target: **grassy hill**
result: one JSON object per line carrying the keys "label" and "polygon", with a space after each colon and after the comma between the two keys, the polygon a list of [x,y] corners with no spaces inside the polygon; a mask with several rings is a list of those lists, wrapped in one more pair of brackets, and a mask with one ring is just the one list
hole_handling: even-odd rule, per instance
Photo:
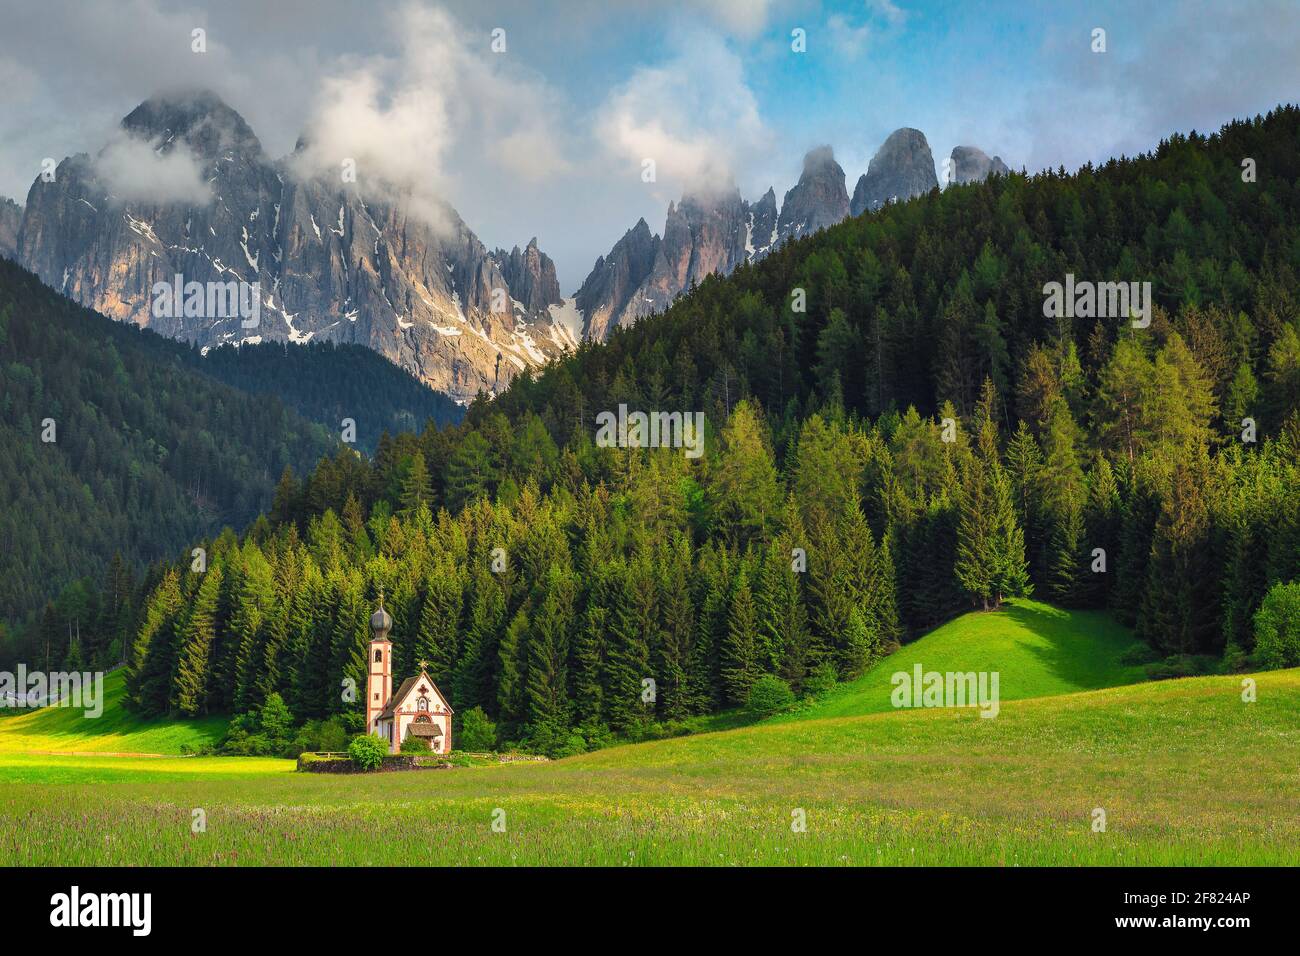
{"label": "grassy hill", "polygon": [[[349,776],[294,774],[288,761],[220,758],[111,762],[103,759],[0,755],[0,779],[27,784],[0,788],[0,843],[13,848],[13,864],[373,864],[402,862],[414,844],[435,864],[812,864],[1175,865],[1300,864],[1300,669],[1258,674],[1258,702],[1242,702],[1240,677],[1195,678],[1004,703],[998,718],[984,721],[971,710],[915,710],[779,724],[622,747],[556,762],[435,772]],[[196,837],[189,827],[194,806],[206,809],[207,832]],[[506,832],[494,832],[490,823],[497,809],[506,811]],[[1093,832],[1092,819],[1098,807],[1106,812],[1106,832]],[[791,831],[796,810],[806,814],[807,832]],[[48,772],[56,783],[34,782]]]}
{"label": "grassy hill", "polygon": [[222,716],[190,720],[144,720],[123,708],[125,693],[125,670],[120,669],[105,675],[103,713],[97,718],[84,717],[81,709],[57,706],[37,709],[0,710],[0,754],[30,752],[164,754],[179,755],[183,745],[195,746],[216,741],[224,733],[228,720]]}
{"label": "grassy hill", "polygon": [[[1062,612],[1035,602],[1018,602],[1002,613],[965,615],[909,646],[798,719],[606,750],[551,763],[363,776],[294,774],[291,761],[262,758],[119,758],[107,752],[169,753],[220,734],[220,721],[144,723],[121,710],[122,674],[110,675],[104,717],[91,722],[68,710],[21,712],[0,719],[0,788],[0,844],[15,847],[15,864],[373,864],[397,862],[415,841],[439,864],[812,864],[1179,865],[1300,864],[1300,669],[1257,674],[1258,702],[1243,702],[1240,675],[1074,690],[1139,680],[1139,672],[1118,662],[1132,642],[1126,631],[1095,615]],[[971,709],[896,710],[879,702],[888,674],[917,661],[934,670],[998,668],[1004,701],[996,719],[982,719]],[[189,829],[194,806],[207,812],[208,832],[196,837]],[[492,831],[492,814],[506,811],[507,832]],[[1106,832],[1092,830],[1096,809],[1106,811]],[[807,821],[806,833],[790,829],[799,811]]]}
{"label": "grassy hill", "polygon": [[1004,701],[1071,693],[1145,681],[1142,666],[1123,664],[1125,654],[1141,647],[1130,631],[1101,611],[1068,611],[1030,600],[1013,600],[996,612],[974,612],[958,617],[887,657],[858,679],[840,686],[820,702],[785,719],[816,719],[891,711],[892,675],[899,671],[910,672],[918,662],[926,671],[999,672],[999,697]]}

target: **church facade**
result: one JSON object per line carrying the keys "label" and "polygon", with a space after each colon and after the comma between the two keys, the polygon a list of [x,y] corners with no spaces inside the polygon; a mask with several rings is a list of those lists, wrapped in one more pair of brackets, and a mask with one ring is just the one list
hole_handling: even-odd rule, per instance
{"label": "church facade", "polygon": [[424,741],[432,752],[443,754],[449,753],[452,745],[452,710],[446,698],[429,677],[422,661],[417,676],[405,678],[395,694],[392,689],[392,645],[388,638],[392,625],[392,619],[383,608],[381,594],[380,607],[371,618],[372,639],[369,644],[366,698],[366,732],[380,736],[388,745],[390,753],[399,753],[402,742],[411,737]]}

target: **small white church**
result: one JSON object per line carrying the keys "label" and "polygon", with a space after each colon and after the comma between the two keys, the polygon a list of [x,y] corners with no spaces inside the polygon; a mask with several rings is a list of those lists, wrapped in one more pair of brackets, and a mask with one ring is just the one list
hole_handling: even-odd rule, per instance
{"label": "small white church", "polygon": [[381,592],[379,606],[371,618],[372,639],[369,644],[366,707],[366,728],[369,733],[377,735],[388,743],[390,753],[398,753],[403,741],[411,737],[425,741],[432,752],[443,754],[450,753],[452,742],[451,720],[453,712],[446,698],[429,677],[422,660],[418,675],[405,679],[394,695],[392,691],[392,645],[388,638],[392,625],[392,617],[383,609],[383,598]]}

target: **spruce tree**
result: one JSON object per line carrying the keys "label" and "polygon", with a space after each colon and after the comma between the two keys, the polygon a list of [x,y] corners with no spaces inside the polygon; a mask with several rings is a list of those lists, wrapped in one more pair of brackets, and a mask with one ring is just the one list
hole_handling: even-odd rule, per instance
{"label": "spruce tree", "polygon": [[642,726],[654,712],[643,698],[644,680],[656,678],[651,672],[650,655],[650,638],[656,612],[654,604],[655,592],[653,575],[644,556],[611,569],[619,581],[619,597],[612,609],[607,661],[606,704],[610,726],[617,731],[626,732]]}
{"label": "spruce tree", "polygon": [[726,634],[721,649],[721,675],[726,698],[731,704],[743,704],[748,700],[749,690],[761,672],[758,659],[758,620],[753,594],[748,582],[748,572],[743,562],[738,570],[729,605]]}
{"label": "spruce tree", "polygon": [[560,739],[570,722],[570,705],[568,689],[568,666],[574,621],[575,582],[569,569],[556,567],[550,570],[545,587],[545,596],[535,615],[528,642],[528,662],[526,682],[526,698],[527,720],[531,733],[543,739]]}
{"label": "spruce tree", "polygon": [[217,609],[222,577],[221,565],[210,566],[205,574],[182,632],[182,638],[172,690],[172,709],[191,717],[206,712],[209,656],[214,639]]}
{"label": "spruce tree", "polygon": [[451,686],[452,676],[458,656],[458,641],[461,624],[463,594],[459,571],[449,563],[440,563],[426,579],[418,629],[413,644],[414,663],[423,660],[432,679],[441,686]]}
{"label": "spruce tree", "polygon": [[423,452],[416,451],[413,455],[403,481],[400,499],[401,513],[408,516],[413,514],[422,506],[429,507],[433,502],[432,485]]}

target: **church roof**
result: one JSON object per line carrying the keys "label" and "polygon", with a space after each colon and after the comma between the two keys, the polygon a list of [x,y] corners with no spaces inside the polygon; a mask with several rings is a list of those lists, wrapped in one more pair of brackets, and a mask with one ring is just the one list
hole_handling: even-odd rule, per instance
{"label": "church roof", "polygon": [[394,717],[396,709],[399,703],[405,700],[417,682],[421,680],[427,681],[430,686],[446,706],[446,712],[450,714],[454,713],[446,697],[423,670],[420,674],[406,679],[388,701],[378,719],[386,719]]}
{"label": "church roof", "polygon": [[438,725],[431,723],[412,723],[408,729],[408,735],[412,735],[418,737],[429,737],[438,738],[443,735]]}

